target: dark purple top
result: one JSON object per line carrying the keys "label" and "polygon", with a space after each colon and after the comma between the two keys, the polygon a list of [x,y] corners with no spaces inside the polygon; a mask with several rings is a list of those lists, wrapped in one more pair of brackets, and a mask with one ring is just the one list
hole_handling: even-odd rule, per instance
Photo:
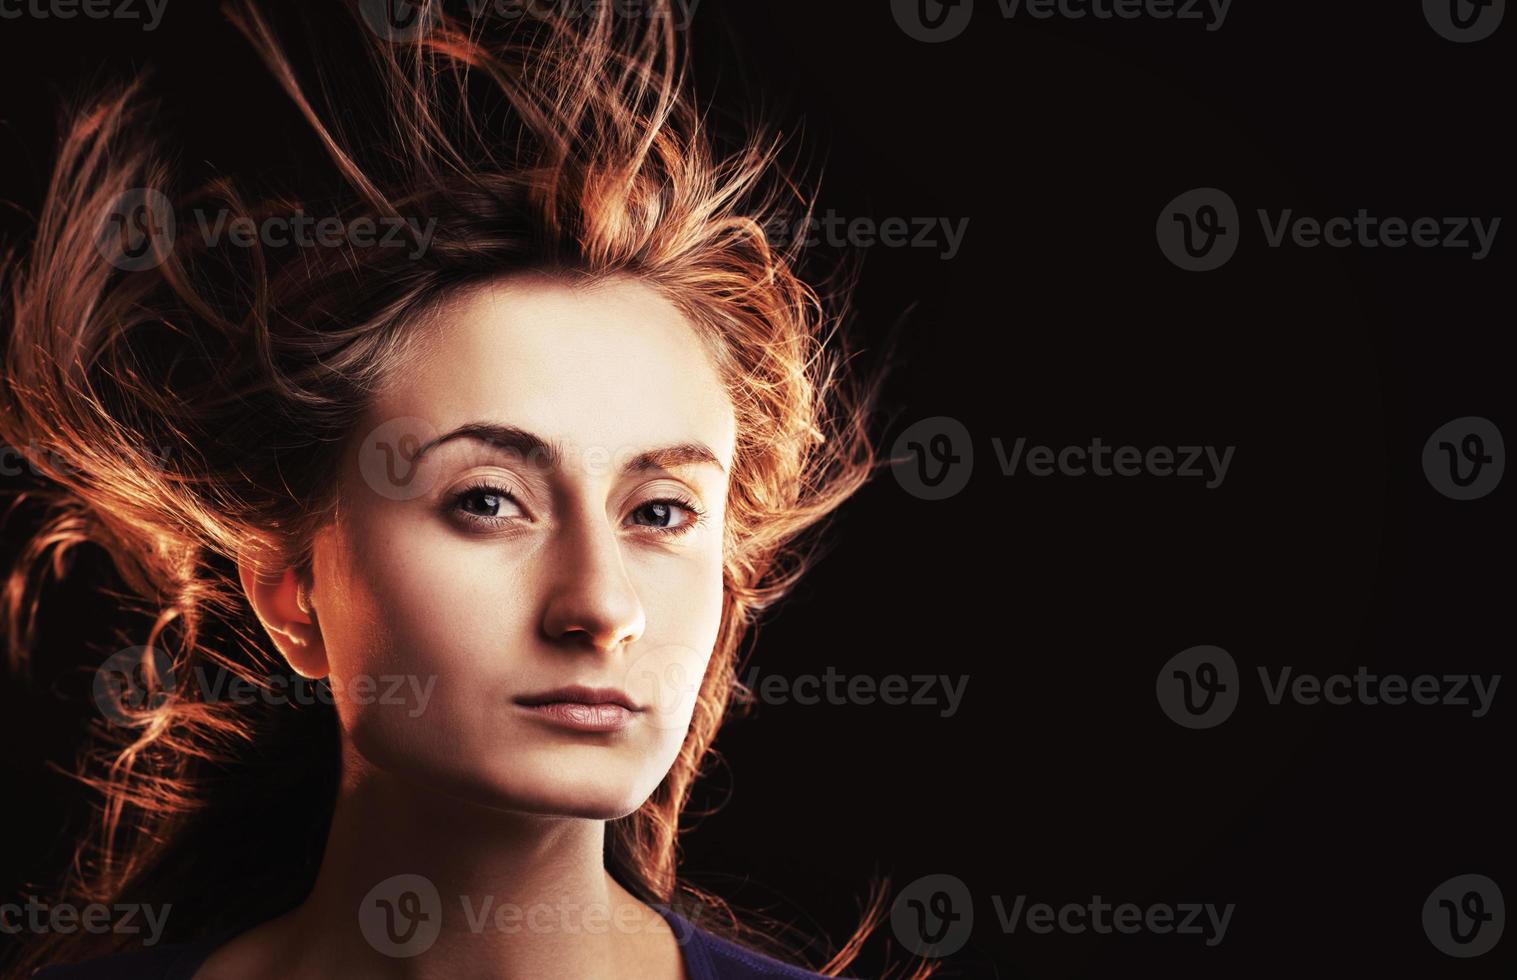
{"label": "dark purple top", "polygon": [[[189,980],[214,951],[243,930],[237,929],[193,942],[167,945],[102,957],[79,964],[47,966],[31,975],[38,980]],[[689,980],[756,980],[760,978],[791,980],[821,977],[817,973],[787,964],[741,946],[698,927],[671,909],[653,904],[670,925],[680,946]]]}

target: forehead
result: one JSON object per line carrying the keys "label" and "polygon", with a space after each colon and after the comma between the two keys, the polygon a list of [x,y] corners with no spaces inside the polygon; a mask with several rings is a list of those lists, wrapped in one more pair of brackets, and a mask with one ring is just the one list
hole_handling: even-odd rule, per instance
{"label": "forehead", "polygon": [[383,417],[420,416],[441,431],[483,420],[512,425],[569,447],[617,452],[695,441],[706,443],[730,472],[735,435],[733,408],[705,345],[679,310],[653,288],[624,277],[583,284],[525,275],[504,279],[469,291],[445,305],[424,329],[422,357],[389,381],[373,407]]}

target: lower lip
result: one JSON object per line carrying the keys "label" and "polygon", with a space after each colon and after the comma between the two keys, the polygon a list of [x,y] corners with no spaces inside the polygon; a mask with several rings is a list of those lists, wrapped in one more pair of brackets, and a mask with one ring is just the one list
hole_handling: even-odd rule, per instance
{"label": "lower lip", "polygon": [[589,704],[569,702],[556,702],[536,705],[523,705],[526,709],[546,720],[570,729],[588,732],[609,732],[619,730],[630,724],[636,713],[621,705],[609,703],[599,704]]}

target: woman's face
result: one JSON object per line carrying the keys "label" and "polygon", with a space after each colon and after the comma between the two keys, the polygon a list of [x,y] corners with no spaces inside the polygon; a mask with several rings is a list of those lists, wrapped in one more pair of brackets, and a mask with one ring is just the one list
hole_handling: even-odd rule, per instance
{"label": "woman's face", "polygon": [[[721,609],[724,507],[735,442],[735,415],[706,349],[676,308],[648,286],[621,277],[586,286],[535,276],[509,278],[461,296],[425,329],[426,353],[386,382],[344,460],[337,517],[316,539],[311,597],[343,728],[357,762],[436,790],[509,809],[610,819],[635,811],[668,773],[682,743],[718,630]],[[518,700],[572,685],[619,689],[638,706],[617,729],[592,731],[575,726],[591,712],[570,708],[566,722]]]}

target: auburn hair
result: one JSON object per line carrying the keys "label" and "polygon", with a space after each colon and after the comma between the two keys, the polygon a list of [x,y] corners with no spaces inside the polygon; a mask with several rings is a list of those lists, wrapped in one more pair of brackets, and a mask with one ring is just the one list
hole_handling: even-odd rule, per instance
{"label": "auburn hair", "polygon": [[[321,145],[330,177],[216,176],[185,188],[142,78],[96,91],[65,120],[57,161],[30,243],[0,255],[1,439],[25,455],[40,479],[10,494],[5,520],[22,522],[26,533],[0,603],[11,669],[24,674],[37,642],[40,596],[87,545],[103,550],[141,627],[119,631],[147,676],[215,671],[263,687],[281,666],[238,584],[237,556],[255,553],[308,577],[312,533],[332,516],[339,453],[374,390],[415,345],[416,324],[461,291],[513,272],[542,271],[588,279],[625,275],[649,285],[678,307],[708,347],[737,414],[737,443],[727,502],[722,622],[684,745],[668,775],[638,811],[609,823],[606,865],[640,899],[700,909],[702,926],[772,954],[798,959],[776,922],[750,927],[725,900],[678,877],[680,820],[696,780],[718,761],[712,743],[724,719],[753,700],[739,681],[740,649],[759,615],[792,587],[813,556],[807,536],[880,466],[867,424],[879,382],[854,379],[840,326],[842,296],[824,298],[797,275],[799,242],[770,243],[768,222],[808,203],[780,163],[785,141],[762,131],[723,153],[690,92],[688,61],[666,0],[655,0],[644,18],[618,17],[603,3],[568,17],[523,4],[516,20],[449,14],[438,2],[413,0],[420,26],[409,32],[378,30],[359,0],[335,0],[346,31],[322,45],[351,45],[362,69],[337,83],[323,70],[337,59],[315,55],[304,81],[295,56],[252,0],[232,0],[222,9],[260,56]],[[187,684],[136,704],[128,724],[95,722],[75,775],[97,793],[91,826],[54,897],[59,902],[175,901],[178,931],[252,925],[300,900],[313,881],[337,784],[338,732],[331,707],[209,700]],[[436,227],[418,247],[224,248],[191,233],[154,234],[208,206],[251,219],[302,212]],[[43,935],[20,957],[20,967],[111,952],[121,936]],[[884,886],[872,888],[859,926],[819,970],[839,976],[884,917]],[[316,808],[277,814],[251,804],[271,794],[307,793]],[[230,897],[193,857],[214,848],[217,875],[235,866],[245,886]],[[238,865],[236,844],[250,835],[273,845]],[[122,215],[130,210],[145,236],[125,245]]]}

